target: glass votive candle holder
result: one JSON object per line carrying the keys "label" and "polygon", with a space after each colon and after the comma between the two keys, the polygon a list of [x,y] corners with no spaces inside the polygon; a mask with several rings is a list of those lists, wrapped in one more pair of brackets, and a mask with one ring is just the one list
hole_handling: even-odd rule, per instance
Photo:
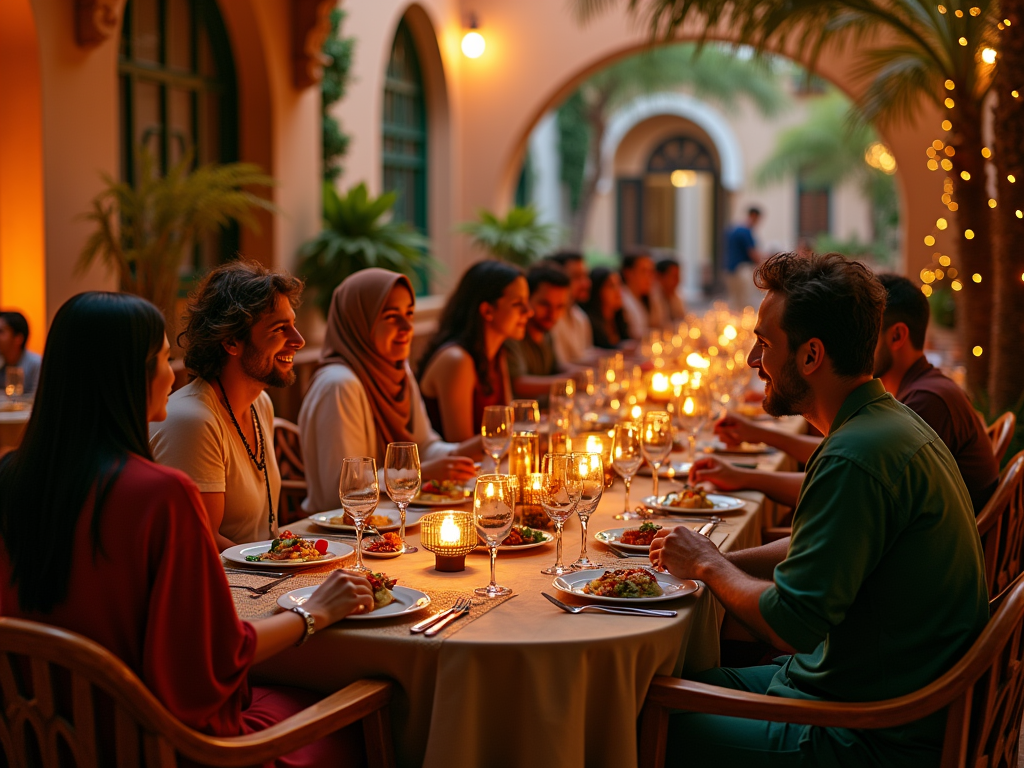
{"label": "glass votive candle holder", "polygon": [[518,517],[519,524],[535,529],[544,529],[550,527],[551,522],[543,508],[541,501],[544,474],[535,472],[524,476],[521,486],[521,500]]}
{"label": "glass votive candle holder", "polygon": [[424,515],[420,521],[420,542],[425,549],[435,554],[435,569],[442,572],[455,572],[465,570],[465,557],[478,545],[478,537],[472,515],[466,512],[451,510],[444,510]]}
{"label": "glass votive candle holder", "polygon": [[615,478],[611,460],[611,452],[613,429],[610,434],[606,432],[588,432],[579,434],[574,440],[574,448],[577,452],[590,453],[601,453],[604,467],[606,488],[610,488]]}

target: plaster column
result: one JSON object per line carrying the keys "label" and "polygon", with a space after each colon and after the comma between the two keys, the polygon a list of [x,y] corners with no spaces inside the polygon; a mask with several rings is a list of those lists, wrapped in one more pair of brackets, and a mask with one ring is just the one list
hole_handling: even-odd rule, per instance
{"label": "plaster column", "polygon": [[710,264],[713,229],[713,203],[714,179],[712,174],[705,172],[696,172],[693,185],[677,188],[675,196],[676,210],[676,250],[677,258],[682,266],[682,295],[687,305],[702,299],[703,278],[705,267]]}
{"label": "plaster column", "polygon": [[544,115],[529,137],[529,152],[533,177],[530,199],[538,213],[538,220],[542,223],[549,223],[564,227],[566,222],[563,215],[560,176],[560,158],[558,142],[557,112],[551,111]]}

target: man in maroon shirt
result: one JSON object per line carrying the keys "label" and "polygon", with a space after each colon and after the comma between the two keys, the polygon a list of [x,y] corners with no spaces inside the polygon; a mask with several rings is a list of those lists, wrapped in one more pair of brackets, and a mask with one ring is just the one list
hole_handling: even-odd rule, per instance
{"label": "man in maroon shirt", "polygon": [[[998,485],[999,469],[984,424],[961,389],[927,361],[923,349],[930,312],[926,297],[906,277],[884,274],[878,276],[887,292],[887,302],[875,355],[875,375],[895,398],[918,414],[941,438],[954,458],[970,495],[975,513],[979,513]],[[767,472],[738,468],[716,457],[708,456],[695,461],[689,477],[691,483],[707,481],[724,491],[747,489],[761,491],[780,504],[795,508],[804,473],[800,472]],[[787,453],[799,462],[806,463],[822,438],[786,433],[754,422],[730,412],[715,424],[715,434],[729,445],[763,442]]]}

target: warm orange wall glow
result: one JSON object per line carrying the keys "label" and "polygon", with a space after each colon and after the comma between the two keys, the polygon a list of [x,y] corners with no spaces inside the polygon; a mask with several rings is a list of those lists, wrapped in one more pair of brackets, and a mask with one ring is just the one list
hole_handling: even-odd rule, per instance
{"label": "warm orange wall glow", "polygon": [[25,314],[32,330],[28,347],[41,352],[45,340],[46,324],[41,82],[38,37],[29,0],[4,0],[0,5],[0,308],[17,309]]}

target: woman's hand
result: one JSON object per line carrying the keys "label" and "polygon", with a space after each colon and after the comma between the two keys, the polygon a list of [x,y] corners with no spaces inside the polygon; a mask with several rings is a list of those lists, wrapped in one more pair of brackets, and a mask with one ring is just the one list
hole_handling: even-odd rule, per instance
{"label": "woman's hand", "polygon": [[343,570],[337,570],[330,573],[318,589],[312,594],[303,607],[313,615],[318,631],[353,613],[367,613],[373,610],[374,600],[370,583],[363,575]]}
{"label": "woman's hand", "polygon": [[708,456],[697,459],[691,467],[688,479],[691,485],[706,481],[710,482],[718,489],[727,491],[742,490],[750,487],[746,472],[717,457]]}
{"label": "woman's hand", "polygon": [[420,463],[422,480],[433,480],[438,481],[451,480],[462,483],[476,475],[476,464],[470,457],[450,455]]}

